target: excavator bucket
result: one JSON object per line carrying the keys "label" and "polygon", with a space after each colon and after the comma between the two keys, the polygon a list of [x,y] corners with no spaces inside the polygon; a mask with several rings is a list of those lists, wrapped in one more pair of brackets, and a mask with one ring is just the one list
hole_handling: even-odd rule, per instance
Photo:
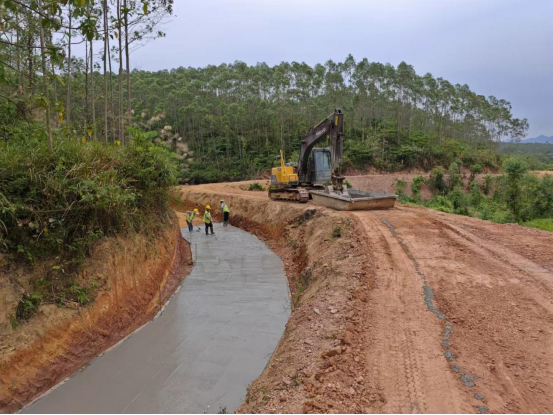
{"label": "excavator bucket", "polygon": [[398,196],[394,194],[379,193],[350,189],[344,189],[342,192],[334,191],[331,186],[327,186],[324,190],[311,190],[310,193],[313,201],[317,204],[337,210],[345,211],[360,210],[367,210],[386,209],[394,207]]}

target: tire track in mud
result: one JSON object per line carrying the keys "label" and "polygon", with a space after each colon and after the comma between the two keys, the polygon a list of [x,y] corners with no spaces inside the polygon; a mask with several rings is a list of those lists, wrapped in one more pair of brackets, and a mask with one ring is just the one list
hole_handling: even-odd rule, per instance
{"label": "tire track in mud", "polygon": [[[367,358],[375,383],[382,389],[387,401],[383,408],[383,412],[415,413],[438,412],[470,412],[474,410],[460,394],[457,383],[444,357],[442,347],[439,341],[443,329],[434,316],[441,313],[433,306],[431,289],[423,289],[423,276],[418,267],[414,268],[413,257],[402,245],[394,232],[371,211],[356,214],[364,224],[372,253],[375,257],[377,284],[371,296],[371,319],[373,323],[369,333],[370,344],[368,348]],[[433,310],[434,315],[424,312],[428,309]],[[425,301],[421,302],[421,293]]]}
{"label": "tire track in mud", "polygon": [[[520,246],[534,247],[528,236],[532,236],[531,231],[479,221],[474,219],[440,214],[418,208],[401,207],[381,215],[406,233],[400,236],[407,251],[406,255],[422,263],[417,269],[424,270],[428,289],[438,288],[439,307],[433,300],[431,305],[440,313],[452,317],[443,319],[442,343],[449,366],[474,398],[471,406],[480,412],[487,412],[489,407],[495,412],[550,412],[551,398],[547,385],[553,378],[547,350],[550,350],[552,275],[549,264],[543,257],[545,247],[542,242],[535,245],[537,251],[519,250]],[[460,323],[458,336],[451,342],[452,332],[456,323]],[[458,364],[456,355],[451,349],[458,353],[463,364]],[[542,263],[536,262],[535,257],[540,258]],[[392,229],[382,221],[392,233]]]}
{"label": "tire track in mud", "polygon": [[[386,218],[380,218],[381,222],[385,224],[390,230],[395,238],[399,243],[406,255],[413,262],[415,273],[420,276],[423,284],[424,300],[426,306],[429,311],[436,315],[436,317],[444,322],[444,329],[441,336],[442,341],[441,345],[445,349],[444,354],[447,361],[451,363],[451,370],[459,375],[460,379],[465,386],[471,388],[471,391],[485,399],[484,395],[476,391],[475,376],[469,373],[458,365],[453,363],[455,360],[455,354],[448,349],[454,345],[449,341],[453,332],[453,322],[447,320],[446,315],[437,308],[434,303],[434,293],[428,282],[427,276],[421,271],[419,263],[403,239],[398,233],[391,223]],[[480,405],[476,407],[480,413],[487,413],[489,410],[485,405]]]}

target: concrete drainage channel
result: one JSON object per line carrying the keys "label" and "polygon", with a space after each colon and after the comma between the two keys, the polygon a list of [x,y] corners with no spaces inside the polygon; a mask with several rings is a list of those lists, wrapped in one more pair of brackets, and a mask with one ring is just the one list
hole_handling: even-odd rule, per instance
{"label": "concrete drainage channel", "polygon": [[183,235],[191,244],[196,263],[191,273],[160,316],[99,357],[90,365],[24,409],[23,413],[212,413],[234,411],[245,397],[247,386],[262,372],[282,335],[290,314],[289,292],[282,262],[266,245],[254,236],[231,226],[227,227],[215,224],[215,235],[206,236],[204,232],[183,230]]}

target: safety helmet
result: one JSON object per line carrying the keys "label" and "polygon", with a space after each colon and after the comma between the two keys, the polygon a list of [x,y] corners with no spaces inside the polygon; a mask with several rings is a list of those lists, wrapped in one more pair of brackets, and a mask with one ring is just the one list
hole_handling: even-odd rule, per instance
{"label": "safety helmet", "polygon": [[211,209],[210,205],[206,205],[205,209],[206,208],[207,209]]}
{"label": "safety helmet", "polygon": [[193,209],[193,212],[198,213],[199,213],[198,209]]}
{"label": "safety helmet", "polygon": [[224,202],[223,198],[222,200],[221,198],[220,202]]}

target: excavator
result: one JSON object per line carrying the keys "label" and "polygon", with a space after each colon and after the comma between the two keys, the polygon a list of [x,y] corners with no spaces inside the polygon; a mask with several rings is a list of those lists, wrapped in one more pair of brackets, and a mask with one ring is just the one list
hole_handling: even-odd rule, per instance
{"label": "excavator", "polygon": [[[311,198],[315,202],[337,210],[363,210],[394,207],[397,195],[370,192],[348,189],[344,182],[345,178],[341,175],[341,171],[344,131],[344,115],[340,108],[336,110],[311,129],[303,139],[301,145],[297,169],[292,165],[285,164],[283,152],[280,152],[280,166],[271,169],[271,185],[268,192],[271,199],[276,200],[290,200],[306,204]],[[314,147],[325,139],[330,136],[330,147],[320,148]]]}

